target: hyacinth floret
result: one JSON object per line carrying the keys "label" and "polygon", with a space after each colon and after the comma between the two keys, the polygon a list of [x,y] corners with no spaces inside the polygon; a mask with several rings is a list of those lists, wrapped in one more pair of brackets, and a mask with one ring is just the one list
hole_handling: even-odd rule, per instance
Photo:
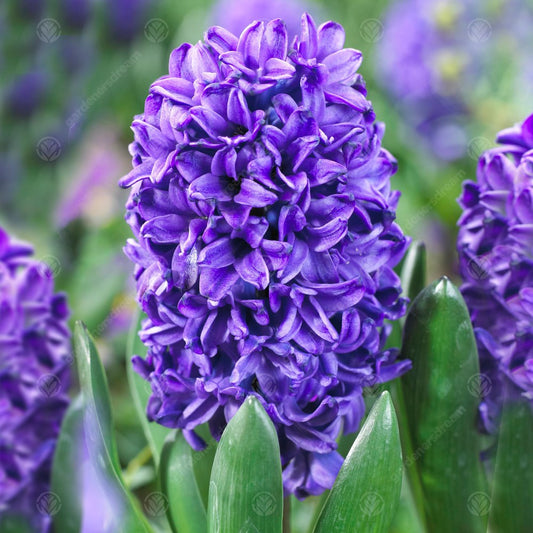
{"label": "hyacinth floret", "polygon": [[533,400],[533,114],[521,124],[500,132],[496,140],[500,145],[485,152],[480,158],[477,170],[477,181],[466,181],[459,201],[463,211],[459,224],[458,248],[461,274],[463,278],[462,292],[469,307],[477,339],[482,375],[486,382],[483,388],[485,394],[481,406],[482,421],[487,431],[495,431],[498,413],[505,393],[517,398],[522,397]]}
{"label": "hyacinth floret", "polygon": [[46,264],[33,258],[31,246],[12,239],[0,226],[0,530],[5,520],[23,517],[33,531],[49,531],[51,518],[46,505],[50,484],[53,454],[62,419],[69,402],[68,393],[70,370],[70,335],[67,323],[69,312],[64,294],[54,292],[53,272]]}
{"label": "hyacinth floret", "polygon": [[377,122],[360,73],[361,52],[344,47],[344,28],[332,21],[316,27],[310,15],[304,15],[299,36],[289,36],[282,20],[251,23],[238,37],[220,27],[210,27],[201,43],[183,45],[171,52],[169,74],[152,83],[143,113],[133,121],[134,140],[130,147],[134,168],[120,183],[131,188],[126,218],[136,238],[128,241],[125,252],[134,262],[139,302],[147,316],[139,335],[148,348],[147,359],[134,358],[135,369],[151,383],[152,393],[147,409],[149,419],[170,427],[179,427],[195,450],[206,445],[193,430],[206,422],[216,439],[247,396],[255,395],[269,414],[279,435],[285,489],[301,498],[330,488],[342,462],[335,442],[340,433],[356,432],[364,412],[363,387],[392,379],[409,369],[409,361],[396,361],[396,350],[385,350],[385,319],[397,319],[406,311],[399,280],[393,270],[409,243],[394,219],[399,193],[391,189],[390,178],[396,170],[396,160],[380,145],[385,127]]}

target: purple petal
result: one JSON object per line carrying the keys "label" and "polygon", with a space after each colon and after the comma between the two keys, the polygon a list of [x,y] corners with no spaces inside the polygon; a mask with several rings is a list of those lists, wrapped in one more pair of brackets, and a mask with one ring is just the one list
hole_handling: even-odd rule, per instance
{"label": "purple petal", "polygon": [[188,55],[192,45],[188,43],[185,43],[172,51],[169,61],[169,72],[170,76],[178,78],[183,78],[190,81],[193,81],[193,77],[188,60]]}
{"label": "purple petal", "polygon": [[150,90],[154,93],[166,97],[175,102],[183,104],[192,105],[192,97],[194,93],[194,88],[192,83],[186,79],[174,77],[168,77],[166,78],[161,78],[151,85]]}
{"label": "purple petal", "polygon": [[227,115],[229,120],[236,124],[243,125],[247,130],[252,130],[252,121],[250,112],[243,93],[239,89],[234,89],[230,92],[227,107]]}
{"label": "purple petal", "polygon": [[225,296],[230,291],[232,287],[237,281],[239,279],[239,275],[231,265],[220,269],[206,268],[201,268],[200,283],[200,293],[207,298],[214,300],[219,300]]}
{"label": "purple petal", "polygon": [[232,264],[235,260],[234,247],[232,241],[229,237],[224,237],[211,243],[201,250],[198,256],[198,264],[215,268],[225,267]]}
{"label": "purple petal", "polygon": [[222,201],[232,199],[232,195],[227,181],[211,174],[205,174],[197,178],[189,185],[188,192],[191,198],[202,200],[213,198]]}
{"label": "purple petal", "polygon": [[256,21],[245,28],[238,41],[237,50],[243,57],[245,65],[250,68],[255,69],[259,68],[259,56],[264,29],[264,23],[260,21]]}
{"label": "purple petal", "polygon": [[235,264],[235,268],[242,279],[263,291],[268,286],[269,280],[269,271],[261,253],[257,248],[241,259],[237,260]]}
{"label": "purple petal", "polygon": [[240,204],[247,205],[254,207],[264,207],[273,204],[277,201],[277,195],[267,190],[257,183],[249,179],[243,179],[241,185],[239,193],[234,197],[234,201]]}
{"label": "purple petal", "polygon": [[355,89],[341,84],[333,84],[326,87],[324,92],[328,101],[334,103],[345,104],[354,109],[361,112],[365,112],[371,110],[371,104],[368,102],[363,94]]}
{"label": "purple petal", "polygon": [[275,58],[271,58],[266,61],[265,66],[265,71],[263,75],[262,80],[268,81],[273,80],[277,81],[292,78],[295,74],[296,70],[294,66],[287,62],[280,59]]}
{"label": "purple petal", "polygon": [[207,107],[199,106],[190,108],[190,113],[192,117],[201,128],[212,138],[217,138],[220,136],[229,135],[231,132],[227,123],[220,115]]}
{"label": "purple petal", "polygon": [[331,54],[340,50],[343,48],[345,40],[345,32],[343,27],[339,24],[335,22],[330,21],[321,25],[318,30],[318,46],[317,59],[320,61]]}
{"label": "purple petal", "polygon": [[135,167],[130,171],[127,175],[120,179],[119,183],[120,187],[126,188],[130,187],[137,182],[150,177],[151,172],[153,164],[151,161],[146,161]]}
{"label": "purple petal", "polygon": [[286,266],[280,274],[282,277],[280,281],[285,284],[299,274],[306,259],[309,252],[308,246],[302,241],[296,238],[293,245],[293,249]]}
{"label": "purple petal", "polygon": [[272,102],[277,113],[283,123],[287,123],[292,114],[297,110],[298,106],[292,97],[283,93],[281,93],[276,95],[272,98]]}
{"label": "purple petal", "polygon": [[340,219],[335,219],[319,227],[308,226],[306,230],[309,238],[308,241],[310,248],[315,251],[320,252],[328,250],[340,241],[346,234],[348,225],[347,220]]}
{"label": "purple petal", "polygon": [[145,238],[150,239],[154,242],[159,243],[173,243],[177,242],[181,233],[187,228],[188,222],[186,218],[178,215],[171,214],[154,218],[147,221],[141,228],[141,233]]}
{"label": "purple petal", "polygon": [[286,59],[288,48],[288,41],[287,30],[284,23],[281,19],[276,19],[267,23],[265,28],[261,45],[260,60],[260,64],[263,65],[271,58],[280,59]]}
{"label": "purple petal", "polygon": [[362,53],[354,49],[343,49],[326,57],[323,62],[328,69],[329,74],[328,79],[328,84],[341,83],[346,83],[351,86],[355,80],[356,73],[362,62]]}
{"label": "purple petal", "polygon": [[318,46],[318,36],[315,24],[311,16],[307,14],[302,15],[299,52],[306,59],[316,58]]}
{"label": "purple petal", "polygon": [[232,51],[236,50],[238,42],[238,38],[227,30],[219,26],[215,26],[208,29],[206,33],[206,40],[214,49],[217,53],[221,54],[228,51]]}

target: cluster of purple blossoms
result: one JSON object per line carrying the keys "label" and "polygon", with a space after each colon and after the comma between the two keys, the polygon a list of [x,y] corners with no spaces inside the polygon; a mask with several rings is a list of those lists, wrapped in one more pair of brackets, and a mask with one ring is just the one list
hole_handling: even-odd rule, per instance
{"label": "cluster of purple blossoms", "polygon": [[257,396],[279,432],[285,490],[301,498],[331,487],[342,462],[335,440],[342,433],[356,432],[364,412],[362,387],[391,380],[410,368],[410,361],[395,361],[397,350],[383,350],[387,332],[383,321],[400,317],[406,311],[399,280],[392,269],[403,256],[409,241],[394,220],[399,193],[390,189],[390,177],[396,170],[396,160],[380,145],[385,127],[376,120],[358,69],[362,60],[360,51],[343,48],[345,36],[342,26],[329,21],[317,29],[310,15],[303,15],[300,35],[291,40],[281,19],[250,24],[239,37],[220,27],[212,27],[197,45],[184,44],[171,53],[168,75],[153,82],[143,113],[133,121],[134,141],[130,146],[134,169],[120,183],[131,189],[126,218],[136,238],[127,243],[126,253],[136,264],[138,299],[147,316],[139,336],[148,347],[147,359],[134,358],[135,369],[151,383],[152,393],[147,409],[149,420],[181,429],[193,448],[200,449],[205,445],[193,430],[206,421],[216,439],[247,396]]}
{"label": "cluster of purple blossoms", "polygon": [[486,382],[483,388],[486,393],[481,406],[481,415],[485,427],[489,432],[495,429],[495,422],[506,385],[511,385],[511,393],[533,400],[533,114],[522,124],[500,132],[497,139],[501,145],[484,153],[478,165],[477,182],[466,181],[460,203],[464,211],[459,221],[458,249],[463,280],[462,291],[471,313],[478,345],[481,369]]}
{"label": "cluster of purple blossoms", "polygon": [[34,531],[48,531],[50,522],[46,506],[39,506],[39,502],[49,490],[53,454],[62,419],[69,401],[68,397],[70,354],[70,335],[67,323],[69,312],[64,294],[54,294],[52,273],[47,265],[32,258],[32,249],[27,245],[11,239],[0,226],[0,527],[7,516],[17,515],[29,520]]}

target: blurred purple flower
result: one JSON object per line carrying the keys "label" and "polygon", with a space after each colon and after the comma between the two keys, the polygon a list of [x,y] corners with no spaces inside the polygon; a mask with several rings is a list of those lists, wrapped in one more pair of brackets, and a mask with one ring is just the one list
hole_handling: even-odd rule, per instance
{"label": "blurred purple flower", "polygon": [[155,0],[108,0],[106,7],[107,8],[108,24],[108,31],[111,39],[117,42],[129,43],[142,34],[144,24],[146,23],[145,16],[150,5]]}
{"label": "blurred purple flower", "polygon": [[216,439],[248,394],[259,398],[279,432],[285,489],[299,497],[320,493],[332,485],[343,458],[336,452],[338,434],[356,432],[364,412],[362,387],[391,380],[409,369],[410,361],[395,362],[396,350],[382,350],[386,336],[384,319],[397,319],[406,311],[399,280],[392,268],[402,257],[409,241],[394,221],[399,192],[390,190],[390,177],[396,170],[396,160],[380,145],[385,127],[376,120],[360,74],[361,52],[343,48],[345,36],[342,26],[331,21],[317,28],[309,15],[303,15],[300,35],[292,44],[282,20],[251,23],[238,38],[220,26],[207,30],[204,43],[182,45],[171,53],[169,74],[153,82],[143,113],[132,122],[135,140],[130,147],[134,168],[120,183],[132,188],[126,218],[136,238],[127,242],[126,253],[136,264],[138,299],[147,316],[140,336],[149,349],[147,359],[134,358],[134,367],[153,386],[147,417],[167,426],[180,428],[196,450],[205,445],[193,430],[207,421]]}
{"label": "blurred purple flower", "polygon": [[211,16],[212,23],[223,27],[236,35],[240,34],[249,24],[257,20],[267,22],[276,18],[282,18],[285,24],[289,35],[289,39],[298,34],[300,30],[300,22],[302,13],[317,11],[313,7],[313,3],[303,0],[247,0],[243,2],[239,0],[218,0],[215,4]]}
{"label": "blurred purple flower", "polygon": [[77,218],[82,218],[92,226],[101,227],[107,224],[123,210],[123,200],[118,193],[116,186],[116,176],[122,173],[128,163],[119,148],[118,133],[111,125],[99,124],[90,129],[86,134],[80,147],[81,154],[80,159],[85,162],[71,174],[69,182],[62,189],[62,193],[55,211],[55,222],[58,227],[64,227]]}
{"label": "blurred purple flower", "polygon": [[70,354],[70,334],[67,326],[68,310],[64,295],[53,293],[53,273],[47,265],[32,258],[32,249],[25,244],[10,239],[6,232],[0,227],[0,465],[0,523],[9,516],[17,515],[27,520],[35,531],[48,531],[51,517],[38,504],[39,498],[49,490],[53,452],[63,416],[69,401],[68,397]]}
{"label": "blurred purple flower", "polygon": [[[383,39],[378,43],[377,80],[393,100],[405,122],[417,131],[420,142],[438,158],[444,160],[453,160],[465,156],[473,125],[479,118],[485,127],[488,120],[496,118],[486,116],[494,107],[494,99],[503,101],[498,119],[512,113],[512,109],[520,109],[523,94],[532,90],[525,84],[512,82],[520,77],[524,69],[517,67],[525,55],[525,63],[529,64],[533,8],[526,3],[514,0],[492,4],[470,0],[444,0],[437,2],[426,0],[397,0],[391,4],[383,20]],[[515,58],[513,62],[508,61],[509,56]]]}
{"label": "blurred purple flower", "polygon": [[477,338],[482,373],[490,385],[486,387],[481,409],[484,427],[493,432],[504,385],[510,382],[517,393],[533,401],[533,114],[522,124],[500,132],[497,139],[501,145],[484,153],[480,159],[477,172],[477,182],[466,181],[459,202],[464,211],[459,221],[458,249],[463,280],[462,292],[469,307]]}
{"label": "blurred purple flower", "polygon": [[4,105],[7,112],[18,118],[29,118],[37,111],[43,102],[50,84],[50,78],[44,70],[37,68],[19,76],[13,81],[7,90]]}
{"label": "blurred purple flower", "polygon": [[67,26],[78,30],[84,28],[90,19],[92,10],[94,8],[93,4],[93,0],[61,0],[59,6],[62,18],[65,22]]}
{"label": "blurred purple flower", "polygon": [[426,0],[401,0],[393,3],[385,15],[383,38],[378,46],[377,76],[383,87],[394,99],[402,115],[418,132],[420,136],[436,156],[444,160],[453,160],[465,154],[467,139],[464,129],[464,122],[467,111],[461,90],[461,84],[465,84],[466,71],[473,43],[469,41],[466,26],[473,11],[467,9],[469,2],[464,5],[454,0],[447,0],[437,3]]}

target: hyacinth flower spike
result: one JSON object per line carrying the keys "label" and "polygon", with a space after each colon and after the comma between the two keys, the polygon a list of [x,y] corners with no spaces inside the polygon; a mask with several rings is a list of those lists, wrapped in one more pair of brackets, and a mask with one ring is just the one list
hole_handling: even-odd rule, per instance
{"label": "hyacinth flower spike", "polygon": [[143,112],[132,123],[135,139],[130,147],[134,168],[120,183],[131,189],[126,218],[134,234],[125,249],[134,264],[139,304],[147,316],[139,335],[148,348],[147,358],[134,357],[134,367],[152,386],[147,418],[168,427],[179,428],[195,450],[206,445],[194,429],[207,422],[216,440],[247,396],[256,396],[270,417],[279,437],[285,490],[302,498],[331,487],[342,462],[336,443],[339,434],[356,432],[364,413],[363,386],[392,380],[410,368],[409,360],[395,361],[396,350],[383,350],[388,331],[384,326],[385,319],[398,319],[406,311],[399,280],[392,269],[403,256],[409,241],[394,220],[399,193],[391,189],[390,178],[396,171],[396,160],[380,145],[385,128],[376,119],[360,73],[361,52],[344,47],[344,29],[332,21],[316,27],[310,15],[303,15],[300,35],[289,35],[283,21],[253,22],[238,37],[218,26],[207,30],[203,42],[182,45],[171,53],[168,74],[153,82]]}
{"label": "hyacinth flower spike", "polygon": [[533,252],[533,114],[522,123],[500,132],[497,138],[499,146],[485,152],[480,159],[477,171],[477,182],[466,181],[459,202],[463,210],[459,223],[458,249],[463,280],[462,291],[469,308],[476,334],[481,367],[485,382],[485,392],[480,410],[483,426],[488,432],[494,432],[506,389],[514,397],[533,401]]}
{"label": "hyacinth flower spike", "polygon": [[43,532],[51,530],[51,508],[56,504],[50,494],[50,481],[53,455],[63,416],[69,403],[68,393],[70,373],[70,334],[67,324],[69,312],[64,294],[54,293],[53,273],[47,265],[33,258],[32,247],[13,239],[0,226],[0,527],[2,531],[20,522],[19,528],[30,527],[32,531]]}

